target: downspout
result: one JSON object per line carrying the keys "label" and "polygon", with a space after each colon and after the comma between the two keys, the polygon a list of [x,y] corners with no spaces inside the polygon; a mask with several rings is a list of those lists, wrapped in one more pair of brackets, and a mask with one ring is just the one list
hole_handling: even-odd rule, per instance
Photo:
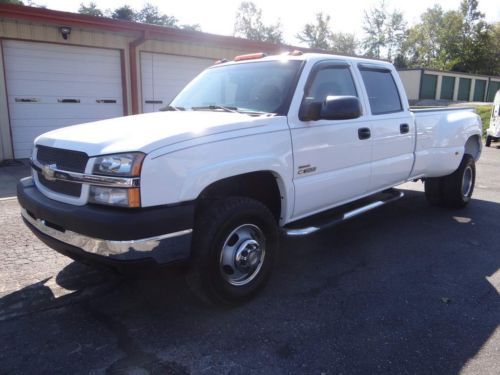
{"label": "downspout", "polygon": [[140,111],[138,90],[138,79],[137,56],[137,47],[142,44],[148,39],[149,35],[148,31],[144,31],[141,37],[129,43],[129,51],[131,88],[131,94],[132,114],[139,114]]}

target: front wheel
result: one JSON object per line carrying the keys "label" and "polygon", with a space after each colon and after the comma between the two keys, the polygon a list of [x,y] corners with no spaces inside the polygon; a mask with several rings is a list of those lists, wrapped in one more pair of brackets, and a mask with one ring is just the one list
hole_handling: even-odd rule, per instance
{"label": "front wheel", "polygon": [[237,304],[249,299],[255,295],[265,284],[269,278],[278,249],[278,241],[279,237],[276,219],[266,206],[260,202],[246,197],[232,197],[222,200],[215,201],[199,214],[196,222],[193,243],[193,260],[188,273],[187,281],[193,291],[205,301],[217,304]]}

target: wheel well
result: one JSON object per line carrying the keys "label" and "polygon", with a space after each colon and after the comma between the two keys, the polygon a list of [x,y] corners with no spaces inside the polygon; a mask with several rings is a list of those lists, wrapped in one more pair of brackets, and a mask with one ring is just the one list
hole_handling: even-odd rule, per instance
{"label": "wheel well", "polygon": [[481,149],[481,140],[479,136],[478,135],[474,135],[469,138],[466,143],[464,149],[464,153],[466,154],[470,154],[475,160],[476,162],[479,158]]}
{"label": "wheel well", "polygon": [[217,199],[232,196],[243,196],[255,199],[261,202],[268,207],[275,217],[278,222],[281,217],[281,206],[282,198],[276,178],[271,171],[262,171],[260,172],[255,172],[229,177],[213,183],[204,189],[200,194],[198,198],[198,205],[202,204],[208,200]]}

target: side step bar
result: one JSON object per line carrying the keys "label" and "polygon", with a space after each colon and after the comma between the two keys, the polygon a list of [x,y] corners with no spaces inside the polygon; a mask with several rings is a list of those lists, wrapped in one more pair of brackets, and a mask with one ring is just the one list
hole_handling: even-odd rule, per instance
{"label": "side step bar", "polygon": [[[393,190],[386,194],[388,196],[356,208],[352,209],[352,204],[350,210],[346,212],[341,211],[331,217],[321,220],[316,223],[299,228],[293,227],[284,227],[283,230],[285,235],[293,237],[300,236],[306,236],[316,232],[333,226],[350,219],[367,212],[400,199],[404,196],[404,192]],[[300,220],[294,224],[298,224],[303,220]]]}

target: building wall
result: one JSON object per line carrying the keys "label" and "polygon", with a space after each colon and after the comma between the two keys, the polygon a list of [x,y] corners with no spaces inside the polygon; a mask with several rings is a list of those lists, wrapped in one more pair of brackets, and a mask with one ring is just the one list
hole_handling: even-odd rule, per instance
{"label": "building wall", "polygon": [[[59,29],[60,25],[43,24],[35,22],[4,18],[0,17],[0,42],[6,39],[53,43],[91,47],[119,49],[123,56],[122,60],[127,108],[127,114],[132,114],[131,71],[129,53],[129,44],[138,38],[137,33],[127,32],[114,32],[76,27],[71,26],[72,30],[67,40],[62,39]],[[141,109],[140,55],[140,51],[155,52],[184,56],[207,58],[215,60],[224,58],[231,59],[237,55],[256,51],[243,46],[239,49],[233,47],[229,48],[218,46],[213,43],[190,41],[189,42],[168,40],[147,40],[137,46],[136,51],[138,106]],[[0,50],[0,160],[13,158],[12,141],[10,129],[8,106],[6,91],[6,80],[3,67],[1,49]]]}
{"label": "building wall", "polygon": [[[411,69],[398,71],[403,82],[407,95],[410,100],[434,99],[437,100],[451,100],[441,95],[444,81],[447,81],[446,77],[454,78],[454,86],[451,101],[479,101],[492,102],[496,89],[500,89],[500,77],[496,77],[453,72],[431,70],[427,69]],[[484,94],[482,100],[475,100],[475,96],[476,82],[485,81],[486,83]]]}
{"label": "building wall", "polygon": [[402,70],[398,72],[400,76],[408,98],[410,100],[419,100],[421,73],[423,72],[419,69],[417,70]]}

